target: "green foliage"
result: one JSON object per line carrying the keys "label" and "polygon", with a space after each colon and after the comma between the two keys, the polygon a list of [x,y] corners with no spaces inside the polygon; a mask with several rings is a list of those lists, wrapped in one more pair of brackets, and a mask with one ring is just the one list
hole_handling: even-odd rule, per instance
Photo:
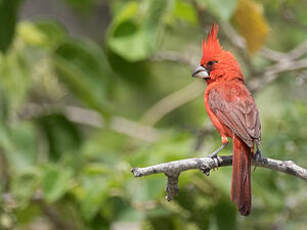
{"label": "green foliage", "polygon": [[231,0],[227,1],[219,0],[206,0],[205,3],[210,11],[217,17],[221,19],[222,20],[226,21],[230,19],[233,13],[236,8],[237,2],[237,0]]}
{"label": "green foliage", "polygon": [[62,154],[76,154],[82,143],[82,138],[80,132],[76,126],[72,123],[64,116],[60,114],[51,114],[53,115],[42,116],[38,119],[37,124],[41,131],[41,135],[45,136],[47,140],[49,153],[48,155],[50,160],[54,161],[58,161]]}
{"label": "green foliage", "polygon": [[168,1],[160,0],[146,0],[140,3],[136,1],[131,1],[126,3],[115,17],[109,30],[108,40],[108,44],[111,49],[122,57],[130,61],[137,61],[142,60],[150,56],[157,48],[159,36],[163,27],[163,16],[164,16],[168,6]]}
{"label": "green foliage", "polygon": [[107,101],[107,94],[109,83],[113,76],[110,71],[104,54],[98,46],[89,42],[67,41],[60,44],[55,51],[54,64],[59,77],[74,94],[77,97],[84,103],[90,107],[99,111],[104,115],[107,115],[110,109],[110,105]]}
{"label": "green foliage", "polygon": [[175,11],[174,9],[175,17],[177,18],[195,25],[198,22],[197,15],[195,8],[190,3],[183,0],[176,0],[175,3]]}
{"label": "green foliage", "polygon": [[[153,127],[159,136],[148,142],[141,139],[153,134],[138,128],[145,113],[158,101],[191,83],[191,67],[180,63],[161,60],[156,61],[156,54],[166,51],[172,51],[192,60],[200,58],[201,40],[212,21],[232,23],[255,52],[264,45],[269,24],[271,29],[266,45],[273,49],[287,51],[306,39],[306,3],[298,1],[274,1],[232,0],[228,1],[200,0],[193,1],[177,0],[122,0],[108,1],[84,0],[65,0],[65,6],[75,15],[71,23],[65,26],[59,22],[42,19],[27,21],[22,19],[16,23],[20,1],[0,1],[0,190],[0,229],[4,229],[2,220],[7,217],[14,225],[12,229],[31,229],[38,228],[59,229],[53,215],[78,230],[111,229],[116,225],[132,223],[145,230],[168,229],[180,230],[223,229],[304,229],[306,225],[306,183],[294,177],[258,167],[252,174],[253,208],[250,218],[239,218],[235,205],[230,200],[231,167],[224,168],[211,172],[210,178],[192,169],[180,175],[179,182],[180,194],[171,202],[164,201],[166,177],[160,174],[142,178],[134,178],[129,170],[134,167],[143,167],[163,162],[205,155],[221,144],[217,134],[207,134],[202,145],[199,133],[204,123],[208,122],[201,97],[169,113]],[[261,115],[263,139],[261,148],[264,155],[284,160],[293,160],[307,168],[306,141],[307,125],[306,80],[304,71],[283,74],[278,80],[256,93],[256,99]],[[108,23],[107,33],[101,39],[90,35],[76,36],[72,27],[82,21],[82,28],[77,28],[82,32],[91,18],[102,6],[111,14],[102,16]],[[249,61],[260,72],[272,63],[256,53]],[[224,47],[236,50],[221,27],[220,40]],[[3,199],[8,192],[13,197],[13,203]],[[229,145],[222,154],[231,154],[232,149]],[[249,67],[239,58],[244,69]],[[241,57],[241,53],[235,53],[235,57]],[[167,104],[166,110],[173,105]],[[199,12],[204,13],[200,19]]]}
{"label": "green foliage", "polygon": [[63,168],[58,168],[54,166],[50,165],[48,165],[43,169],[43,173],[41,182],[41,186],[43,194],[44,200],[45,198],[47,202],[54,202],[61,198],[68,190],[69,189],[69,185],[72,174],[71,170]]}
{"label": "green foliage", "polygon": [[20,0],[1,0],[0,3],[0,20],[2,27],[1,25],[0,38],[0,51],[5,52],[7,51],[11,44],[14,38],[16,20],[19,6]]}

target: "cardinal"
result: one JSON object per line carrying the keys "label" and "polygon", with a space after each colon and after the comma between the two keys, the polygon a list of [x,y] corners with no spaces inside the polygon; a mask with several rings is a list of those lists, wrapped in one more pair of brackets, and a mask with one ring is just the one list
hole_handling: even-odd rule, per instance
{"label": "cardinal", "polygon": [[253,97],[249,91],[245,84],[244,77],[240,68],[239,64],[232,53],[223,49],[220,45],[217,37],[218,31],[218,24],[213,24],[208,36],[207,41],[203,40],[203,55],[200,63],[191,76],[198,78],[203,79],[207,82],[207,87],[204,94],[204,105],[210,119],[221,136],[222,145],[209,157],[216,158],[218,153],[229,143],[229,138],[233,139],[232,183],[231,184],[231,200],[235,202],[239,212],[244,216],[249,216],[251,209],[251,165],[252,157],[257,158],[261,158],[259,147],[261,139],[261,125],[259,117],[259,113]]}

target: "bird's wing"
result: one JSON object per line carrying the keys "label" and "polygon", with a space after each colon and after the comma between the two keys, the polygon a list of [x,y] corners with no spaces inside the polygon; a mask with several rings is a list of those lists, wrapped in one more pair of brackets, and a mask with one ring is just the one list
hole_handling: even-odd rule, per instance
{"label": "bird's wing", "polygon": [[237,82],[233,84],[222,83],[218,85],[210,90],[208,100],[210,108],[217,117],[219,121],[228,127],[235,135],[239,137],[250,147],[252,147],[254,142],[259,143],[261,138],[261,126],[259,117],[259,113],[253,98],[251,94],[246,87],[243,82]]}

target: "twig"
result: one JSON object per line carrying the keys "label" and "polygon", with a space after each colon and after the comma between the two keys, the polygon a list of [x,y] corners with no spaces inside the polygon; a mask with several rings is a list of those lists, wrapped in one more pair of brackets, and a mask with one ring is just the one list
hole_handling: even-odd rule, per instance
{"label": "twig", "polygon": [[[246,50],[246,40],[238,34],[234,29],[231,24],[227,22],[222,22],[221,26],[228,39],[239,52],[238,52],[248,69],[251,81],[247,84],[253,93],[259,90],[275,80],[280,76],[279,73],[298,70],[307,68],[306,60],[295,60],[307,53],[307,41],[300,44],[289,52],[288,53],[284,53],[272,50],[268,48],[262,48],[261,53],[265,58],[278,63],[270,66],[263,71],[259,72],[256,71],[252,64],[249,56]],[[163,98],[155,104],[147,111],[146,111],[141,120],[142,123],[153,125],[155,124],[166,115],[181,106],[193,100],[201,94],[195,91],[193,83]],[[184,55],[171,51],[164,51],[154,56],[151,60],[158,61],[172,61],[189,65],[189,66],[194,67],[195,65],[194,58],[188,58]],[[206,24],[205,20],[205,11],[195,0],[191,0],[196,10],[202,28],[204,28]],[[180,98],[176,98],[177,94],[181,95],[184,91],[185,96]]]}
{"label": "twig", "polygon": [[179,56],[178,52],[172,51],[161,51],[163,52],[159,52],[153,56],[150,60],[153,61],[169,61],[183,64],[188,65],[193,68],[197,66],[198,62],[198,61],[195,56],[194,58],[189,55],[181,54]]}
{"label": "twig", "polygon": [[[143,168],[133,168],[131,171],[135,177],[140,177],[149,175],[154,174],[162,173],[166,175],[168,179],[167,183],[166,192],[166,200],[172,200],[176,196],[179,190],[178,187],[178,179],[181,172],[193,169],[197,169],[209,176],[211,170],[215,168],[221,167],[228,166],[232,165],[232,155],[228,156],[223,156],[213,159],[208,157],[198,158],[192,158],[174,161],[169,162],[151,166]],[[307,169],[301,167],[297,165],[292,161],[284,161],[268,158],[263,158],[259,160],[253,160],[252,164],[258,167],[261,167],[271,169],[298,177],[304,180],[307,180]]]}
{"label": "twig", "polygon": [[305,54],[307,53],[307,41],[303,42],[293,49],[287,53],[285,53],[277,51],[272,50],[266,47],[262,48],[261,53],[263,56],[273,61],[277,62],[281,62],[289,60],[294,60],[299,58]]}
{"label": "twig", "polygon": [[[110,120],[110,128],[115,131],[147,142],[154,142],[160,138],[161,132],[149,126],[142,125],[134,121],[126,119],[126,118],[118,116],[113,116]],[[92,110],[87,109],[74,106],[64,106],[64,112],[68,119],[74,122],[81,124],[87,124],[96,127],[103,127],[105,124],[103,117],[98,113]]]}
{"label": "twig", "polygon": [[161,119],[167,114],[174,110],[175,109],[191,101],[201,95],[203,91],[203,88],[199,81],[193,81],[192,83],[177,91],[176,91],[165,97],[159,101],[153,106],[143,115],[141,119],[141,123],[151,126],[153,126]]}
{"label": "twig", "polygon": [[[303,69],[307,69],[307,60],[306,58],[298,60],[294,60],[300,57],[307,52],[307,42],[302,43],[304,44],[299,45],[288,53],[285,54],[267,49],[264,49],[263,51],[268,59],[273,60],[278,60],[277,63],[267,67],[261,72],[256,74],[254,70],[250,72],[254,74],[250,80],[247,84],[251,91],[256,92],[277,79],[280,75],[280,73],[299,70]],[[163,98],[155,104],[148,110],[144,114],[142,120],[141,118],[142,123],[147,124],[153,126],[161,119],[166,115],[181,106],[193,100],[199,96],[203,90],[197,88],[197,84],[201,85],[198,80],[181,89],[170,94]],[[177,59],[181,59],[181,54],[177,54],[178,58]],[[176,60],[174,57],[173,60]],[[174,53],[171,55],[175,55]]]}
{"label": "twig", "polygon": [[[20,115],[22,119],[30,119],[44,115],[51,114],[57,112],[63,112],[67,119],[71,121],[79,124],[86,125],[97,128],[102,128],[105,124],[103,117],[99,113],[92,110],[87,109],[75,106],[68,106],[53,104],[43,104],[29,103],[25,105],[25,107]],[[118,116],[110,117],[110,128],[115,131],[147,142],[154,142],[160,138],[161,132],[149,126],[142,125],[134,121]]]}
{"label": "twig", "polygon": [[278,78],[280,73],[284,72],[295,71],[303,69],[307,69],[307,59],[300,59],[302,60],[294,61],[291,60],[287,61],[285,60],[281,62],[267,68],[266,69],[262,74],[259,74],[259,77],[255,77],[250,81],[248,85],[252,92],[256,92],[257,91],[264,86],[269,84]]}

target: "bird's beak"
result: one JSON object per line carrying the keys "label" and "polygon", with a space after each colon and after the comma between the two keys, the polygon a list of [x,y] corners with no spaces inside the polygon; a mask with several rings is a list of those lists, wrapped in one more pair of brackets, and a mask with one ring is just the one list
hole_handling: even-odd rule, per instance
{"label": "bird's beak", "polygon": [[205,79],[209,78],[209,74],[207,69],[200,65],[200,66],[197,67],[193,72],[192,77],[203,79]]}

